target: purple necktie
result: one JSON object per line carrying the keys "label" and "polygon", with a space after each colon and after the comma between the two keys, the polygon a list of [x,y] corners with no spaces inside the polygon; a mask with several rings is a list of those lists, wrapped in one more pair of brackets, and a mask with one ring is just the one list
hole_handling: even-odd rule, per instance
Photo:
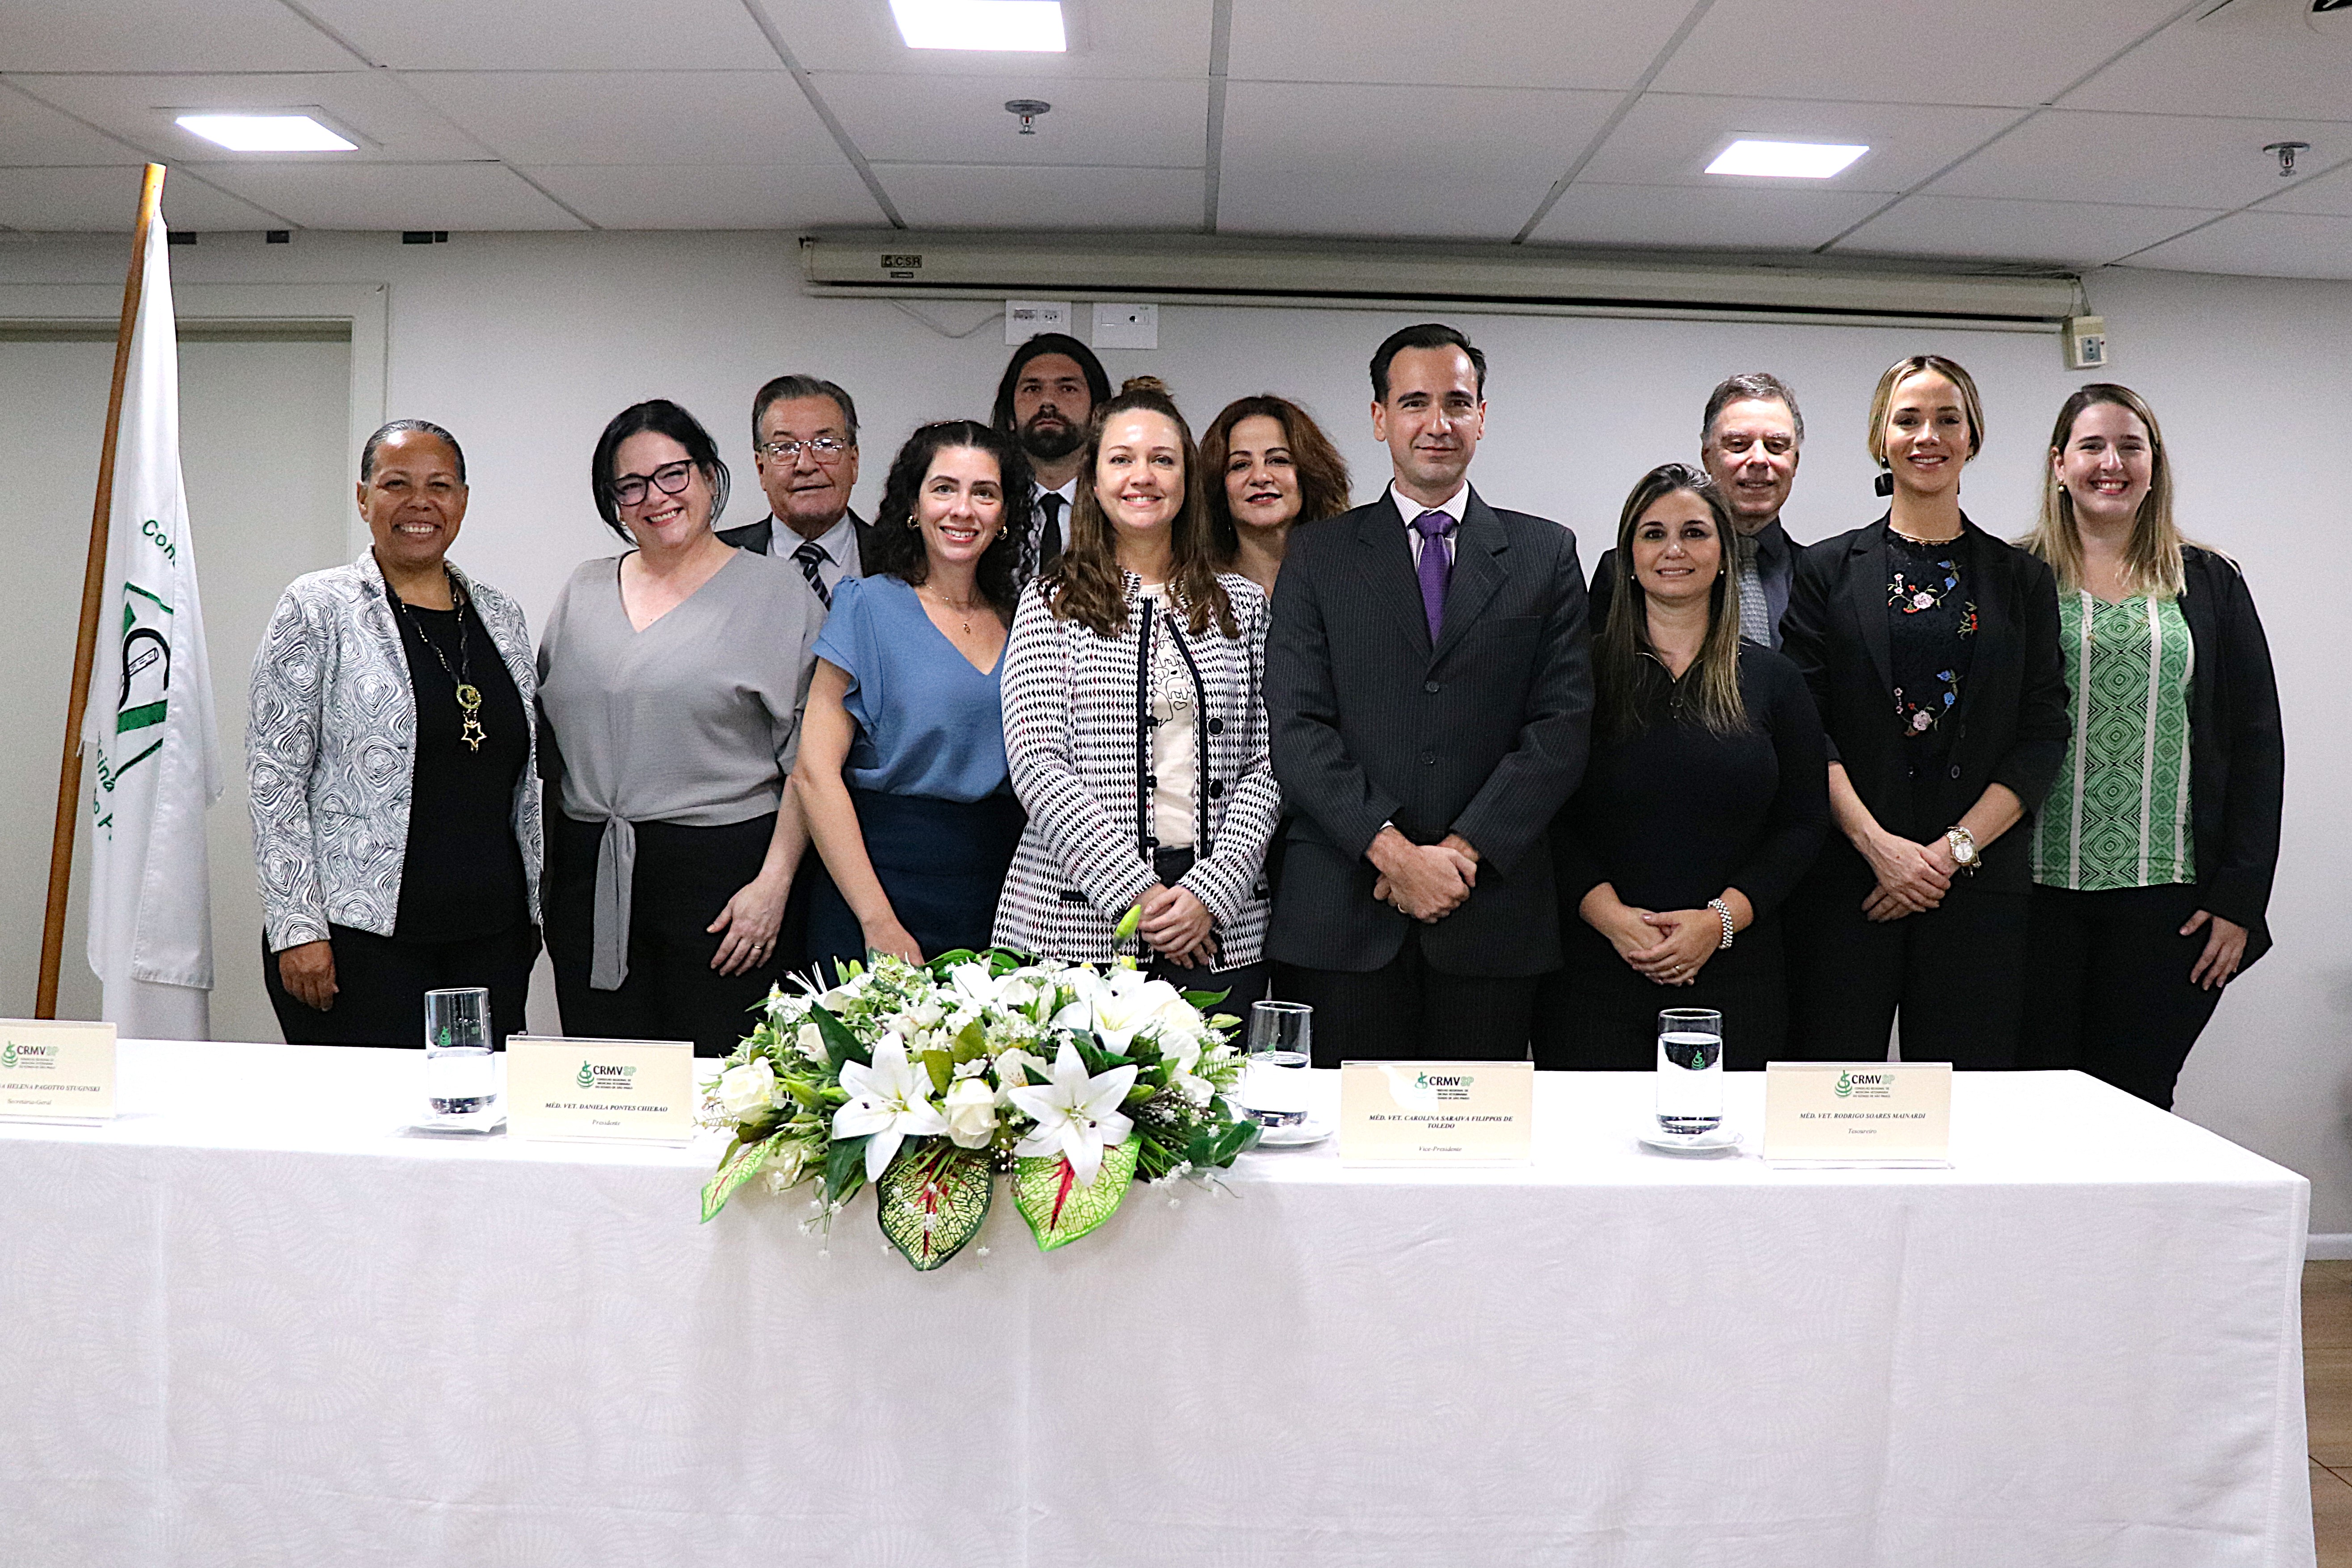
{"label": "purple necktie", "polygon": [[1443,511],[1424,510],[1412,523],[1423,540],[1416,570],[1433,647],[1438,641],[1442,626],[1444,601],[1452,563],[1444,538],[1455,521]]}

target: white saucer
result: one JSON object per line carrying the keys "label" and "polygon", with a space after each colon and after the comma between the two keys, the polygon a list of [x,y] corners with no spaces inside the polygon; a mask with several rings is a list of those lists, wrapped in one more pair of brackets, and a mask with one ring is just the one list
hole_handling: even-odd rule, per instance
{"label": "white saucer", "polygon": [[1658,1130],[1639,1134],[1639,1142],[1647,1148],[1668,1153],[1717,1153],[1738,1150],[1741,1142],[1738,1131],[1720,1124],[1716,1129],[1697,1134],[1675,1134]]}
{"label": "white saucer", "polygon": [[506,1116],[502,1097],[483,1110],[448,1116],[425,1111],[404,1124],[402,1131],[428,1133],[460,1133],[478,1134],[497,1131],[505,1127]]}
{"label": "white saucer", "polygon": [[1257,1148],[1280,1148],[1307,1146],[1320,1142],[1331,1136],[1335,1130],[1333,1123],[1310,1118],[1305,1121],[1277,1128],[1262,1125]]}

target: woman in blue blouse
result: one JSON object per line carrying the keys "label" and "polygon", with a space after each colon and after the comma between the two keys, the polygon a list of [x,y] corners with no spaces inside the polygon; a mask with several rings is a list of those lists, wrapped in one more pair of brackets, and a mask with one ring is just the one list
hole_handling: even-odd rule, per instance
{"label": "woman in blue blouse", "polygon": [[973,421],[947,421],[919,427],[898,454],[887,481],[862,578],[841,583],[821,637],[793,783],[830,879],[814,892],[808,949],[819,970],[878,951],[918,962],[947,951],[986,946],[999,893],[1026,819],[1010,786],[1001,717],[1000,668],[1013,608],[1018,541],[1027,536],[1032,489],[1029,463],[1009,437]]}

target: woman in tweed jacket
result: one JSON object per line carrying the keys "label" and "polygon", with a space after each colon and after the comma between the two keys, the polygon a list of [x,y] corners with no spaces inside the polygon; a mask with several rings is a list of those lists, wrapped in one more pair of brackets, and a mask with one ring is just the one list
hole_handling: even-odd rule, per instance
{"label": "woman in tweed jacket", "polygon": [[445,559],[467,510],[464,458],[453,437],[423,420],[394,420],[365,444],[356,500],[374,542],[353,563],[299,577],[283,594],[254,662],[247,746],[251,816],[265,924],[265,981],[286,1038],[294,1044],[421,1045],[424,992],[442,987],[488,987],[498,1037],[520,1028],[530,969],[537,956],[541,834],[532,705],[536,687],[530,636],[520,607],[499,591],[469,579]]}
{"label": "woman in tweed jacket", "polygon": [[[1106,962],[1125,952],[1156,973],[1183,985],[1227,991],[1236,1005],[1265,993],[1262,947],[1267,908],[1261,867],[1279,807],[1261,689],[1267,612],[1264,595],[1244,576],[1213,571],[1196,447],[1181,415],[1158,382],[1137,377],[1098,413],[1061,564],[1024,593],[1005,654],[1003,707],[1013,784],[1029,816],[996,916],[995,942],[1063,961]],[[1122,942],[1117,927],[1136,910],[1136,935]]]}

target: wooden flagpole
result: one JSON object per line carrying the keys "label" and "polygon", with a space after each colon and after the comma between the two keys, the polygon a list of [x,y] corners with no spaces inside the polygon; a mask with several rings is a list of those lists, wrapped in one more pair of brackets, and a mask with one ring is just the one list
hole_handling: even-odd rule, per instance
{"label": "wooden flagpole", "polygon": [[81,729],[89,692],[109,552],[109,528],[120,424],[132,338],[143,286],[143,266],[151,226],[159,211],[165,167],[151,163],[145,168],[121,317],[93,509],[58,783],[35,1017],[55,1018],[76,832],[81,806]]}

